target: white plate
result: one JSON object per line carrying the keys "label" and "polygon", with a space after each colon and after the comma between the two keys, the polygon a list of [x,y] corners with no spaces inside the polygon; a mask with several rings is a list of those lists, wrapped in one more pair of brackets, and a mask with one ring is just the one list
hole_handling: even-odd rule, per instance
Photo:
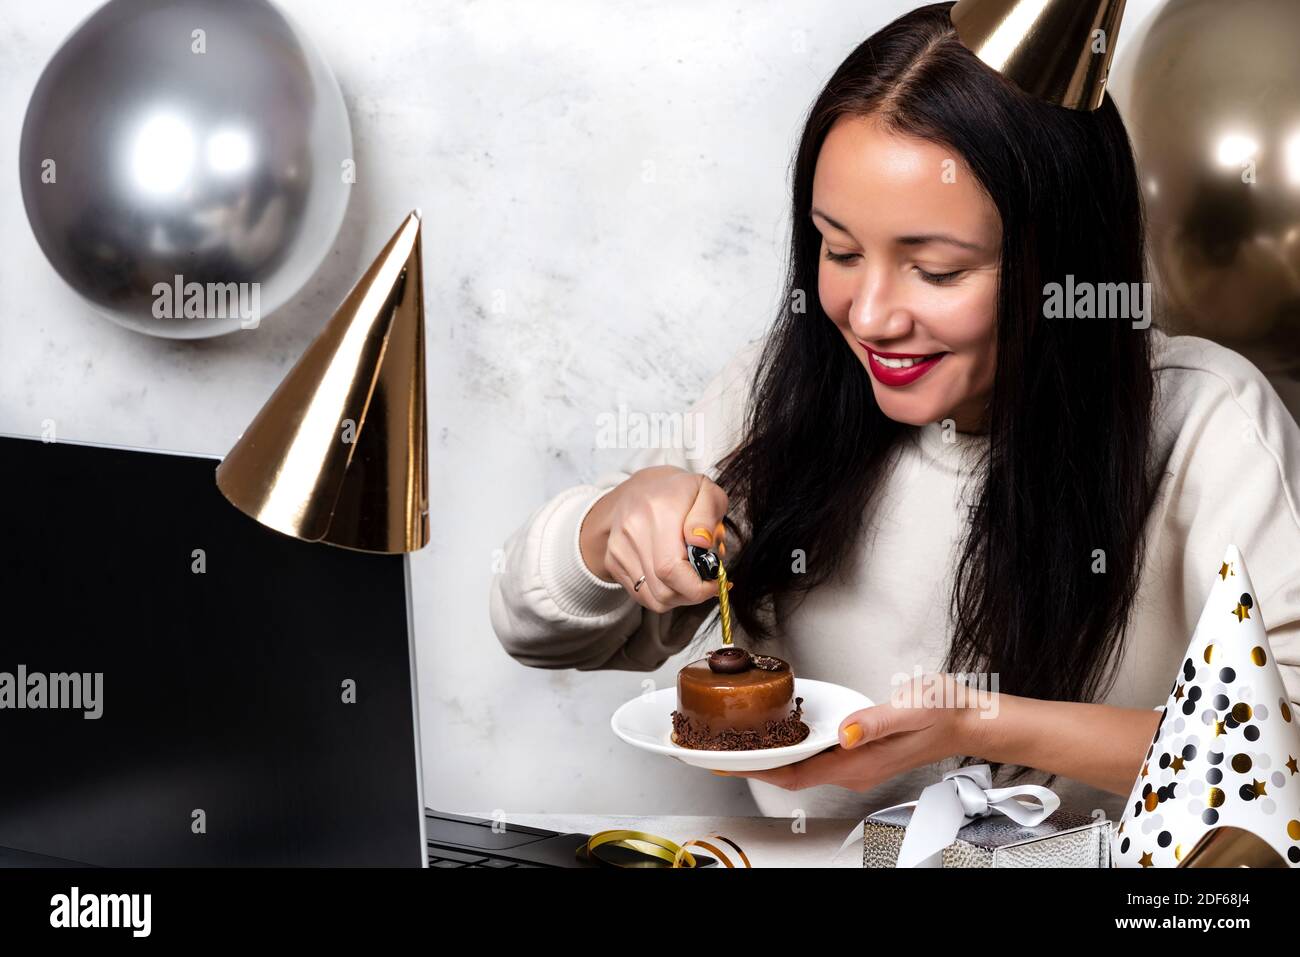
{"label": "white plate", "polygon": [[798,744],[775,748],[737,751],[715,751],[684,748],[672,742],[672,713],[677,707],[677,691],[675,686],[639,696],[623,704],[612,716],[611,725],[614,733],[627,743],[644,750],[676,758],[692,766],[714,770],[755,771],[776,768],[797,762],[838,744],[838,726],[849,714],[874,705],[871,700],[857,691],[827,682],[795,677],[795,696],[804,698],[802,720],[809,726],[810,735]]}

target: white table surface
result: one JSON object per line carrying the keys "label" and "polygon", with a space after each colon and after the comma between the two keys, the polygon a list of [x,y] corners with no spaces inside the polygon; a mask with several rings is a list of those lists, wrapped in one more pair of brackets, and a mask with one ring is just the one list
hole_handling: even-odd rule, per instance
{"label": "white table surface", "polygon": [[[813,818],[804,820],[802,833],[795,832],[791,819],[775,817],[663,816],[539,813],[506,815],[505,822],[559,831],[592,834],[603,830],[627,829],[644,831],[679,843],[713,834],[720,834],[731,839],[745,851],[752,867],[862,867],[862,843],[860,839],[837,854],[840,845],[859,821],[851,819]],[[493,820],[494,812],[480,809],[454,812]],[[733,861],[739,865],[738,857],[722,844]]]}

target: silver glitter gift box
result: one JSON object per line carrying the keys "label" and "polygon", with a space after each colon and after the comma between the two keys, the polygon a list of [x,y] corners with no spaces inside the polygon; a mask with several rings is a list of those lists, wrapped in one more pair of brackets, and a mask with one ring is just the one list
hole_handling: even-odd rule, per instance
{"label": "silver glitter gift box", "polygon": [[[1110,839],[1113,823],[1107,820],[1096,820],[1085,814],[1061,809],[1036,826],[1022,826],[1001,813],[978,818],[962,826],[955,841],[942,851],[942,868],[998,867],[1003,868],[1045,867],[1110,868]],[[891,868],[895,866],[914,807],[903,807],[877,812],[864,820],[864,847],[863,866],[870,868]]]}

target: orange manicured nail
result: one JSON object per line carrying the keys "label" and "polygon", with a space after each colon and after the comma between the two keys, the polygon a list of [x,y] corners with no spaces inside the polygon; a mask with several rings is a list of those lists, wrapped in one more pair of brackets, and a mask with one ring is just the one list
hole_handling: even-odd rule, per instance
{"label": "orange manicured nail", "polygon": [[713,770],[712,773],[719,776],[730,776],[728,772],[717,770]]}
{"label": "orange manicured nail", "polygon": [[843,747],[852,747],[864,736],[860,725],[855,723],[847,726],[843,729]]}
{"label": "orange manicured nail", "polygon": [[720,539],[725,537],[725,526],[723,522],[719,521],[715,527],[715,533]]}
{"label": "orange manicured nail", "polygon": [[692,534],[694,535],[704,537],[712,546],[713,536],[706,527],[700,527],[692,528]]}

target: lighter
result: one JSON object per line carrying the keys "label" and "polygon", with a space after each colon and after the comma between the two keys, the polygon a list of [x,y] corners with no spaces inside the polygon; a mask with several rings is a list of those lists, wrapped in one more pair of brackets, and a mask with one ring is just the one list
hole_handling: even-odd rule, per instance
{"label": "lighter", "polygon": [[715,553],[698,546],[687,544],[689,559],[697,572],[703,580],[716,580],[719,576],[719,572],[721,565],[719,558]]}

